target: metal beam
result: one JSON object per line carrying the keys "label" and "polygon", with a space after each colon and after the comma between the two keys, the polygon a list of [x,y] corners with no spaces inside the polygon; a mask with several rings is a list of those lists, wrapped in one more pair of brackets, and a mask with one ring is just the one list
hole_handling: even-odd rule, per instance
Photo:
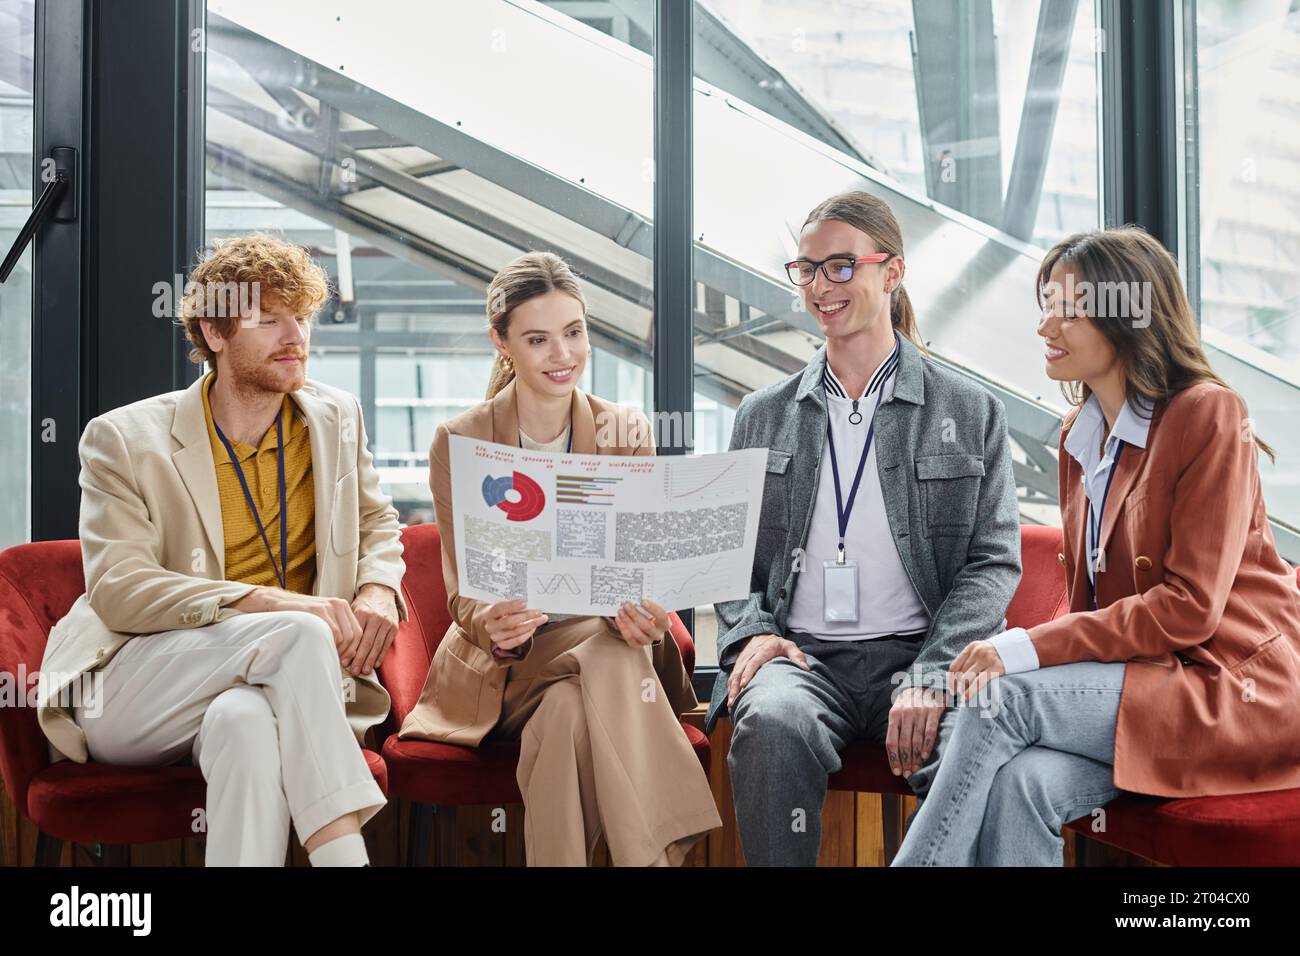
{"label": "metal beam", "polygon": [[[397,231],[388,223],[332,197],[321,198],[314,188],[287,178],[275,170],[217,143],[208,142],[209,158],[224,176],[273,199],[306,212],[333,228],[341,228],[368,241],[399,259],[412,262],[472,289],[484,289],[496,271],[495,266],[473,261],[448,248],[423,237]],[[608,336],[621,341],[620,352],[645,353],[648,344],[610,322]]]}
{"label": "metal beam", "polygon": [[[653,224],[637,213],[519,158],[495,149],[459,129],[422,114],[315,63],[303,63],[313,95],[345,112],[475,174],[648,258],[655,257]],[[790,308],[794,298],[788,286],[696,244],[693,255],[695,279],[788,322],[790,326],[821,335],[813,319],[804,312]],[[301,62],[297,54],[218,17],[212,17],[212,30],[225,48],[253,71],[283,76],[288,83],[297,74],[284,68],[284,61]],[[657,184],[663,184],[662,173],[656,172]],[[674,135],[682,139],[680,126]]]}
{"label": "metal beam", "polygon": [[77,148],[81,165],[77,178],[79,221],[47,223],[34,237],[32,263],[30,451],[31,541],[77,537],[79,497],[77,448],[86,401],[87,360],[82,335],[83,238],[88,150],[83,109],[83,88],[91,39],[87,34],[88,12],[80,0],[54,4],[40,3],[35,9],[35,30],[32,200],[43,188],[42,163],[54,147]]}
{"label": "metal beam", "polygon": [[[181,84],[176,97],[178,111],[177,124],[176,177],[177,209],[172,228],[176,237],[174,274],[188,275],[200,250],[205,246],[206,182],[205,150],[207,73],[206,52],[206,0],[181,0],[176,26],[178,32],[177,47],[185,58],[176,72]],[[188,358],[190,346],[185,336],[177,334],[173,340],[173,389],[185,388],[199,377],[202,369]]]}
{"label": "metal beam", "polygon": [[1078,0],[1042,0],[1039,13],[1024,103],[1002,215],[1002,230],[1027,241],[1032,239],[1040,201],[1045,171],[1050,151],[1063,81],[1068,61]]}
{"label": "metal beam", "polygon": [[1179,197],[1176,177],[1179,119],[1176,108],[1175,41],[1177,11],[1173,1],[1132,3],[1121,0],[1099,0],[1099,16],[1106,49],[1101,54],[1104,226],[1111,227],[1131,222],[1141,225],[1178,257],[1182,246],[1178,218]]}
{"label": "metal beam", "polygon": [[995,226],[1002,218],[1002,181],[996,48],[991,0],[963,0],[961,4],[935,3],[925,0],[913,0],[913,65],[928,195],[937,201]]}
{"label": "metal beam", "polygon": [[[212,96],[212,108],[319,157],[321,182],[328,182],[340,160],[351,160],[358,179],[351,193],[365,193],[368,184],[371,188],[384,187],[430,210],[469,226],[523,251],[539,248],[546,244],[541,238],[518,223],[494,215],[432,187],[412,175],[375,161],[361,152],[329,139],[283,127],[269,114],[254,105],[242,102],[226,94]],[[649,290],[599,263],[570,249],[565,257],[577,271],[595,284],[637,304],[644,301]],[[317,185],[317,191],[323,201],[329,201],[334,192]],[[337,118],[337,111],[327,106],[327,113]]]}
{"label": "metal beam", "polygon": [[388,131],[380,129],[357,129],[344,131],[339,134],[339,140],[343,144],[357,150],[399,148],[410,145]]}
{"label": "metal beam", "polygon": [[[705,5],[696,3],[694,11],[693,73],[707,83],[742,99],[787,124],[850,156],[875,168],[880,168],[863,146],[826,111],[804,95],[799,86],[741,38]],[[653,53],[652,38],[655,30],[653,5],[644,0],[545,0],[547,6],[597,29],[606,21],[615,32],[621,21],[635,26],[629,38],[620,37],[614,32],[606,31],[649,55]]]}
{"label": "metal beam", "polygon": [[[694,401],[693,321],[695,288],[692,273],[693,194],[694,188],[693,130],[693,4],[669,0],[655,0],[654,111],[654,326],[654,382],[655,410],[661,413],[692,415]],[[661,455],[690,453],[690,446],[669,444],[658,449]]]}

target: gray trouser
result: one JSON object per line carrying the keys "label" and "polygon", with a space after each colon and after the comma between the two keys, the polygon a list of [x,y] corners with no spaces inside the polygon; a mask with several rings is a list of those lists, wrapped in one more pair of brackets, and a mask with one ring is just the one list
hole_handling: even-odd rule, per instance
{"label": "gray trouser", "polygon": [[[786,658],[775,658],[759,668],[732,708],[733,732],[728,759],[740,836],[747,865],[815,865],[819,854],[822,814],[829,774],[841,769],[840,753],[852,741],[863,738],[884,743],[895,675],[909,670],[921,646],[924,634],[853,641],[818,641],[806,634],[788,634],[806,655],[810,670],[806,672]],[[951,722],[945,719],[936,751],[929,760],[933,765]],[[909,781],[915,787],[919,777],[931,778],[928,766]]]}

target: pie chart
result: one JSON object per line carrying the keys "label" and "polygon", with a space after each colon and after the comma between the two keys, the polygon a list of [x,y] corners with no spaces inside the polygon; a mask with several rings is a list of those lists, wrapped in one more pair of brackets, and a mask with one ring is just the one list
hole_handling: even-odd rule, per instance
{"label": "pie chart", "polygon": [[519,522],[531,520],[541,514],[545,504],[545,496],[543,490],[533,479],[515,470],[512,475],[495,478],[491,476],[485,476],[482,486],[483,497],[488,506],[498,508],[506,514],[508,520]]}

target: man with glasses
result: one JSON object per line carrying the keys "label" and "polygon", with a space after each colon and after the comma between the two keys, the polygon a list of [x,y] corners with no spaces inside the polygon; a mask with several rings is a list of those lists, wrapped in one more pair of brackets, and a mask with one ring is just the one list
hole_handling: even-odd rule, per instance
{"label": "man with glasses", "polygon": [[1018,512],[1003,407],[988,390],[926,358],[902,282],[905,268],[898,225],[886,203],[861,191],[828,199],[807,218],[788,274],[827,339],[803,371],[745,397],[737,411],[730,448],[769,448],[752,584],[749,598],[717,604],[719,669],[705,730],[729,709],[734,725],[728,760],[742,845],[750,865],[815,865],[828,775],[839,769],[842,750],[856,738],[885,743],[892,769],[923,796],[946,741],[947,668],[967,643],[999,633],[1020,573]]}

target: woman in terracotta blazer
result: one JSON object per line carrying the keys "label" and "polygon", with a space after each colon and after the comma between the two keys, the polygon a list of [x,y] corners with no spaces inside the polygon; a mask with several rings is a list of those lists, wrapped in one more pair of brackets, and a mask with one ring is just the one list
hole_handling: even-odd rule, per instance
{"label": "woman in terracotta blazer", "polygon": [[490,337],[498,355],[486,401],[438,427],[430,452],[430,481],[442,543],[444,575],[452,624],[437,650],[418,703],[402,725],[400,736],[475,746],[486,738],[521,740],[517,777],[525,805],[525,849],[528,865],[586,865],[602,830],[616,865],[679,865],[696,839],[721,824],[706,776],[677,719],[698,704],[669,625],[668,612],[653,601],[624,605],[613,618],[543,614],[514,599],[488,604],[458,594],[448,436],[453,434],[532,449],[583,454],[654,455],[650,425],[642,415],[577,389],[589,354],[585,301],[576,277],[558,256],[531,252],[508,264],[494,279],[487,292]]}
{"label": "woman in terracotta blazer", "polygon": [[895,862],[899,865],[1061,865],[1063,824],[1100,810],[1122,790],[1173,798],[1300,787],[1300,602],[1294,570],[1277,554],[1266,514],[1256,458],[1273,450],[1255,436],[1245,403],[1209,366],[1174,260],[1158,242],[1135,226],[1067,237],[1047,254],[1038,278],[1047,371],[1077,407],[1062,425],[1059,460],[1065,570],[1070,612],[1055,620],[969,644],[950,666],[950,690],[961,695],[952,738]]}

